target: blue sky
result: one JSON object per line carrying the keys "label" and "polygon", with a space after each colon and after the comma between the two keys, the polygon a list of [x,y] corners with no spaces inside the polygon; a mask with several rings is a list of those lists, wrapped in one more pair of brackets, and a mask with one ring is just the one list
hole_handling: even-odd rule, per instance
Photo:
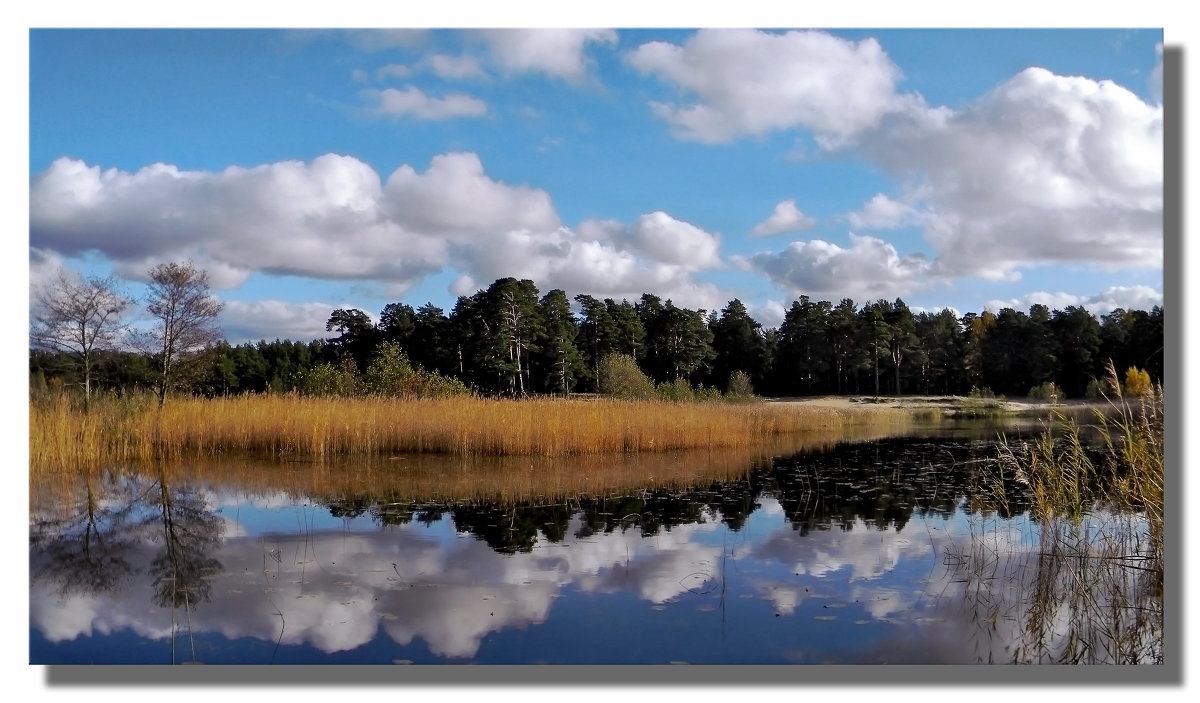
{"label": "blue sky", "polygon": [[540,288],[634,300],[645,291],[693,308],[721,309],[735,296],[769,327],[800,294],[835,301],[901,297],[915,309],[1084,306],[1101,315],[1116,306],[1146,309],[1163,301],[1161,29],[806,30],[768,29],[406,30],[32,30],[29,35],[29,282],[33,290],[59,267],[121,277],[134,295],[152,264],[188,258],[206,269],[226,307],[221,323],[230,341],[320,338],[332,309],[355,306],[374,316],[390,301],[443,307],[502,276],[534,279]]}

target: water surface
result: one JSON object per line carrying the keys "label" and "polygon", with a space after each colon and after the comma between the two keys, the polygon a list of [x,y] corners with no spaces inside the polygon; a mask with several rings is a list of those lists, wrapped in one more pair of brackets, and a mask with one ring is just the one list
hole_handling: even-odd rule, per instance
{"label": "water surface", "polygon": [[[914,436],[820,445],[778,455],[700,453],[672,456],[470,462],[448,458],[404,457],[369,464],[293,465],[253,462],[224,466],[127,467],[88,479],[64,477],[38,484],[31,513],[30,656],[32,663],[450,664],[840,664],[1053,661],[1061,645],[1033,646],[1024,616],[1039,588],[1036,561],[1046,537],[1019,497],[997,503],[984,467],[995,458],[995,430],[964,432],[941,429]],[[1009,427],[1012,438],[1029,430]]]}

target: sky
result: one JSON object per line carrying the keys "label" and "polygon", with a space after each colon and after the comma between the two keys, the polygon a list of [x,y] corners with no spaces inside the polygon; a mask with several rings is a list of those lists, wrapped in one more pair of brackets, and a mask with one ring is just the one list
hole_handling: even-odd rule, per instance
{"label": "sky", "polygon": [[[1160,134],[1158,38],[1179,56],[1181,106],[1196,71],[1183,71],[1192,24],[1183,3],[1156,0],[1101,6],[1014,0],[999,4],[855,2],[795,5],[768,0],[678,7],[614,0],[598,5],[533,2],[388,4],[343,0],[331,8],[212,0],[200,4],[58,2],[10,7],[3,25],[7,95],[28,95],[28,108],[1,112],[10,140],[2,282],[7,297],[26,305],[29,292],[58,261],[83,273],[118,273],[136,295],[147,263],[187,255],[208,266],[227,306],[222,325],[229,339],[324,337],[324,315],[335,306],[357,306],[375,316],[386,302],[453,304],[453,284],[464,272],[482,286],[504,260],[545,267],[539,287],[583,292],[594,282],[563,264],[585,256],[652,267],[635,288],[674,295],[681,304],[725,304],[683,295],[668,286],[740,297],[765,324],[775,324],[801,283],[813,297],[851,296],[860,303],[877,294],[861,288],[889,284],[912,305],[972,312],[990,304],[1083,303],[1098,311],[1106,296],[1148,290],[1146,305],[1163,292],[1162,250],[1147,226],[1097,235],[1081,224],[1073,242],[1055,222],[1114,224],[1142,212],[1162,220],[1161,178],[1147,208],[1137,206],[1144,187],[1153,191],[1147,133]],[[208,42],[182,37],[102,48],[76,37],[65,48],[32,27],[281,27],[770,27],[774,33],[805,27],[1141,27],[1143,31],[828,30],[827,35],[859,51],[771,54],[765,63],[684,49],[695,31],[613,32],[559,45],[559,74],[538,67],[556,49],[532,42],[504,44],[443,31],[411,46],[397,33],[283,32]],[[475,154],[484,172],[476,190],[458,195],[475,207],[440,214],[479,221],[516,194],[545,199],[565,230],[560,241],[531,228],[525,243],[468,227],[401,217],[383,185],[400,168],[428,177],[435,155]],[[125,183],[155,164],[172,164],[203,188],[135,188],[116,201],[105,191],[106,211],[36,234],[33,185],[61,157]],[[680,248],[699,255],[715,239],[719,266],[692,269],[641,247],[654,220],[640,216],[660,212],[699,231]],[[355,202],[351,180],[313,180],[323,154],[340,154],[361,163],[371,191]],[[1193,253],[1180,242],[1171,249],[1171,310],[1182,310]],[[339,195],[379,213],[374,232],[401,232],[390,239],[348,235],[361,212],[329,206]],[[969,671],[938,670],[939,683],[979,697]],[[1186,319],[1174,312],[1168,321],[1173,359],[1182,359]],[[40,667],[21,666],[17,686],[44,690],[51,683]],[[5,649],[16,670],[28,645],[23,629],[13,628]],[[1184,414],[1183,432],[1171,432],[1173,477],[1186,465]],[[144,197],[161,198],[160,217],[187,224],[169,231],[146,213]],[[17,466],[26,447],[20,421],[7,423]],[[633,278],[617,266],[604,270],[596,290]],[[7,534],[24,539],[27,517],[10,510]],[[355,256],[365,262],[355,276],[330,276],[333,269]],[[658,40],[681,49],[641,53],[641,66],[631,61],[640,46]],[[989,278],[971,269],[969,243],[979,247]],[[423,278],[400,270],[398,250],[411,268],[441,263]],[[552,687],[498,693],[527,699],[557,693]],[[112,686],[94,693],[125,701],[135,690]],[[27,412],[22,398],[10,393],[9,418]],[[260,179],[230,184],[236,169],[254,170]],[[611,695],[598,688],[570,691],[577,700]],[[1185,181],[1171,186],[1178,203],[1192,199]],[[9,472],[16,495],[29,489],[19,472]],[[21,579],[12,579],[13,603],[26,598]],[[292,688],[288,695],[324,697],[327,691]],[[172,696],[211,696],[211,691],[176,689]],[[855,253],[865,266],[833,267]],[[921,686],[891,695],[928,698]],[[1171,388],[1193,395],[1181,372]],[[1080,132],[1083,115],[1094,115],[1096,129]],[[530,258],[521,244],[545,244]],[[850,80],[863,71],[883,82]],[[584,222],[617,222],[611,231]],[[1182,683],[1181,666],[1165,677]],[[1116,687],[1088,694],[1120,696]]]}
{"label": "sky", "polygon": [[793,300],[902,299],[917,311],[1083,306],[1100,316],[1117,307],[1144,309],[1163,304],[1163,183],[1162,28],[1120,29],[737,29],[34,29],[29,32],[29,280],[33,292],[61,266],[90,275],[116,275],[135,297],[154,264],[187,259],[205,270],[225,308],[219,322],[229,342],[322,338],[330,311],[353,306],[376,318],[387,303],[434,304],[449,313],[455,300],[506,276],[532,279],[540,289],[634,301],[647,292],[689,308],[719,311],[737,297],[765,327],[777,326]]}

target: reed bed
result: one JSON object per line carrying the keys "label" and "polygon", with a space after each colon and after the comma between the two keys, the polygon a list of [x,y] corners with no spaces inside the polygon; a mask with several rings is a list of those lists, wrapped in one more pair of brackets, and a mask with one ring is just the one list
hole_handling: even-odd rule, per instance
{"label": "reed bed", "polygon": [[97,403],[86,413],[73,407],[66,397],[30,403],[30,457],[33,470],[70,470],[132,460],[172,460],[202,458],[231,453],[322,459],[333,457],[425,453],[479,456],[561,456],[755,447],[774,437],[866,426],[900,430],[912,423],[913,412],[891,408],[868,407],[840,409],[789,404],[676,403],[647,401],[537,399],[501,400],[464,397],[441,399],[354,398],[317,398],[289,395],[178,399],[161,408],[130,402]]}
{"label": "reed bed", "polygon": [[[955,562],[968,576],[960,580],[974,585],[975,605],[986,604],[993,610],[983,621],[1003,619],[1019,628],[1009,653],[1018,662],[1127,664],[1164,662],[1165,537],[1164,532],[1164,397],[1161,385],[1135,398],[1123,398],[1115,369],[1109,366],[1110,409],[1096,412],[1093,429],[1100,440],[1093,445],[1082,440],[1079,422],[1059,415],[1053,431],[1044,432],[1035,442],[1018,447],[1002,446],[998,467],[1027,495],[1039,527],[1039,547],[1025,559],[1006,565],[1010,576],[998,579],[995,570],[1002,550],[992,546],[989,534],[974,535],[970,555],[958,555]],[[1017,599],[1006,599],[992,585],[1012,582],[1020,586]],[[1003,479],[993,483],[999,501],[1008,500]],[[987,582],[969,575],[984,573],[991,568]],[[1016,604],[1001,612],[994,608],[1014,600]]]}

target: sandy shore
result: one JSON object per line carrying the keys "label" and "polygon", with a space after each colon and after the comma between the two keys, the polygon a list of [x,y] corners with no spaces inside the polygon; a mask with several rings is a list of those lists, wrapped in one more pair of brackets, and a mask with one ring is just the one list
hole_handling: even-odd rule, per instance
{"label": "sandy shore", "polygon": [[1089,400],[1067,400],[1054,403],[1028,398],[979,401],[960,396],[888,396],[855,395],[849,396],[793,397],[768,398],[766,402],[790,404],[800,404],[834,408],[848,408],[878,405],[902,408],[939,408],[950,412],[962,410],[973,404],[985,402],[1007,412],[1035,414],[1045,414],[1053,410],[1073,412],[1094,408],[1104,407],[1108,403]]}

